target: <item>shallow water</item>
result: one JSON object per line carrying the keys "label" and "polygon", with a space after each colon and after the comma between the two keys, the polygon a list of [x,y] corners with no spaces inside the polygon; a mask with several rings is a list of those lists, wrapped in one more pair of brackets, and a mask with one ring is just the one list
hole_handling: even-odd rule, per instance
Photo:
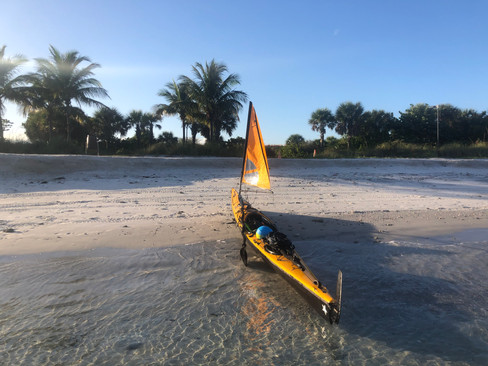
{"label": "shallow water", "polygon": [[343,314],[339,327],[328,324],[280,277],[255,259],[247,269],[242,264],[239,257],[240,241],[207,243],[169,248],[140,250],[100,249],[85,251],[11,257],[0,257],[0,365],[34,365],[50,364],[71,365],[158,364],[171,365],[194,364],[265,365],[377,364],[426,365],[448,364],[488,365],[488,264],[486,232],[459,235],[463,241],[454,236],[437,238],[419,243],[345,243],[304,241],[295,243],[306,262],[323,282],[334,291],[336,271],[340,268],[344,271]]}

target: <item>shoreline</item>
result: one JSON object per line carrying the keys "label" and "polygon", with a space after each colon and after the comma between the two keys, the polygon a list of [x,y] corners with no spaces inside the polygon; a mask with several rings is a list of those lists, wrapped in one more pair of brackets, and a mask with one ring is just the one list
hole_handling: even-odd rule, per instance
{"label": "shoreline", "polygon": [[[3,214],[0,220],[0,255],[15,255],[108,247],[133,249],[171,246],[221,240],[240,239],[240,234],[234,223],[230,205],[230,190],[237,186],[242,162],[240,158],[179,158],[133,157],[59,156],[0,154],[0,210]],[[267,214],[292,241],[319,239],[341,242],[388,242],[392,240],[421,240],[444,235],[451,235],[471,229],[488,229],[488,160],[406,159],[363,159],[307,160],[269,159],[273,194],[247,192],[250,202]]]}

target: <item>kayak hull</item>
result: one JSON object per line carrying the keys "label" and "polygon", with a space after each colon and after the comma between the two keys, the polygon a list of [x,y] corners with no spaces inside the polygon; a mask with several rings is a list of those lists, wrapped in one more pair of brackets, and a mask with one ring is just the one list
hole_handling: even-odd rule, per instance
{"label": "kayak hull", "polygon": [[338,323],[340,316],[340,302],[342,282],[342,276],[340,272],[337,289],[336,299],[333,298],[325,286],[322,285],[311,271],[305,264],[299,255],[294,251],[292,257],[283,254],[270,251],[268,246],[265,240],[258,239],[255,233],[258,224],[262,224],[271,227],[274,231],[278,231],[276,226],[273,221],[259,211],[254,208],[238,194],[236,190],[232,188],[232,208],[237,225],[241,232],[244,239],[241,251],[241,256],[243,255],[242,251],[248,246],[252,248],[261,258],[287,281],[311,306],[316,311],[323,317],[333,323]]}

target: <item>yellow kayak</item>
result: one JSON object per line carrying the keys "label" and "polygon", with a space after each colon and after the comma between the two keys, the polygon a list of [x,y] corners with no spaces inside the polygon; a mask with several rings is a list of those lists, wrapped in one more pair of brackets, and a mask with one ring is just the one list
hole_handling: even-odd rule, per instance
{"label": "yellow kayak", "polygon": [[[342,283],[342,274],[339,270],[335,300],[305,264],[285,235],[279,232],[275,224],[267,217],[259,211],[253,208],[236,190],[232,188],[232,208],[235,219],[244,239],[241,257],[247,266],[246,245],[250,245],[259,255],[267,263],[277,272],[285,278],[311,305],[321,315],[332,323],[338,323],[340,318]],[[266,228],[267,236],[260,235],[259,231],[262,227]]]}

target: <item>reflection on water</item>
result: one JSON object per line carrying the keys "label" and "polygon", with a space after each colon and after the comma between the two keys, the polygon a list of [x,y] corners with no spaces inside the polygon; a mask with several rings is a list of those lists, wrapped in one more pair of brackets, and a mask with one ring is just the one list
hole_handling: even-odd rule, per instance
{"label": "reflection on water", "polygon": [[[469,306],[462,306],[465,297],[482,284],[486,293],[486,276],[465,268],[464,276],[447,271],[449,279],[440,279],[427,273],[431,261],[471,260],[471,266],[486,266],[486,250],[481,246],[457,249],[424,249],[420,245],[394,244],[381,246],[329,243],[302,242],[297,245],[305,260],[325,283],[333,283],[338,265],[344,270],[344,311],[340,326],[331,326],[311,310],[286,282],[260,262],[255,261],[246,269],[239,260],[240,241],[199,244],[141,251],[100,249],[88,251],[0,258],[0,364],[11,365],[51,364],[86,365],[195,364],[266,365],[387,363],[394,364],[486,364],[488,343],[486,314],[487,300],[479,294]],[[450,331],[451,335],[437,333],[438,340],[429,337],[436,326],[441,332]],[[454,337],[460,345],[458,349],[449,349]],[[412,265],[419,269],[412,275]]]}
{"label": "reflection on water", "polygon": [[259,280],[254,280],[242,284],[242,292],[248,292],[249,299],[243,304],[241,310],[242,314],[248,319],[246,326],[246,331],[250,340],[255,341],[260,337],[265,340],[269,334],[273,325],[275,324],[275,320],[271,316],[274,310],[279,304],[275,301],[264,296],[263,293],[260,297],[254,289],[258,289],[264,286]]}

